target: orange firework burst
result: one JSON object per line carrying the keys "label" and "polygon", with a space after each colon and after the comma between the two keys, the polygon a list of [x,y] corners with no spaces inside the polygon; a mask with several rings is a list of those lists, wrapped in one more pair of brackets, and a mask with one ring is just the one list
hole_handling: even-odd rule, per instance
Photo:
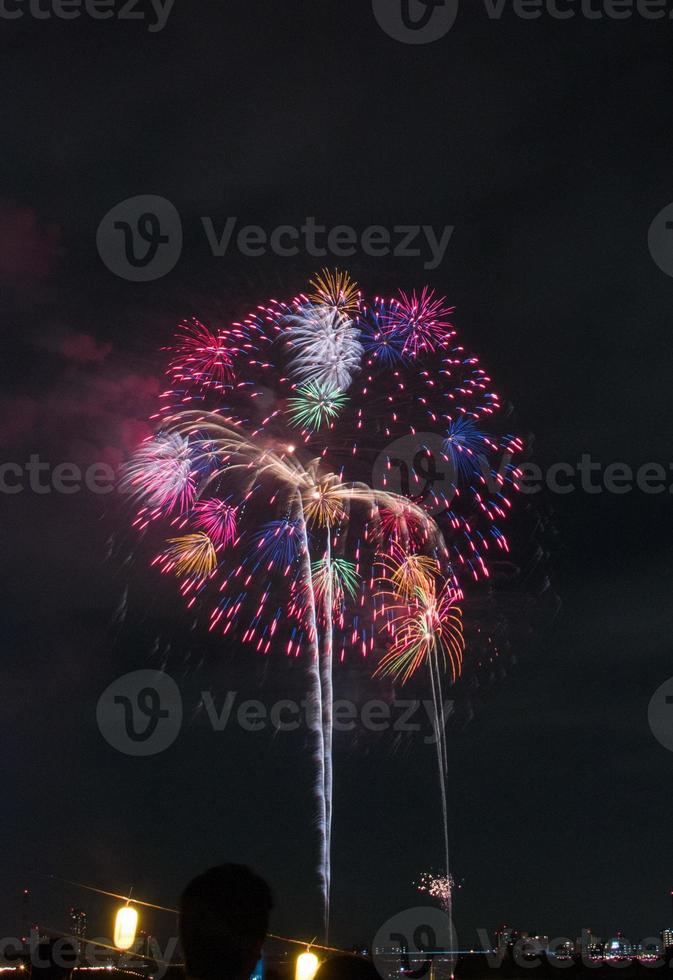
{"label": "orange firework burst", "polygon": [[344,507],[344,489],[337,477],[333,475],[328,476],[316,482],[314,486],[309,489],[305,496],[304,508],[306,519],[311,523],[323,527],[331,527],[344,520],[347,516]]}
{"label": "orange firework burst", "polygon": [[422,554],[409,554],[395,541],[391,541],[390,546],[390,554],[384,554],[379,561],[389,577],[381,578],[382,582],[391,584],[395,597],[404,600],[413,600],[418,590],[424,595],[434,591],[435,577],[439,570],[439,565],[436,559]]}
{"label": "orange firework burst", "polygon": [[401,597],[397,591],[386,593],[394,599],[391,614],[384,628],[389,629],[394,637],[392,645],[381,660],[375,672],[375,676],[391,676],[405,683],[423,664],[440,665],[450,670],[453,683],[459,677],[462,667],[464,648],[462,613],[457,603],[458,596],[454,589],[446,582],[438,593],[434,584],[428,589],[416,585],[410,600],[400,602]]}
{"label": "orange firework burst", "polygon": [[357,312],[359,305],[359,291],[357,285],[346,272],[338,269],[330,270],[324,269],[309,282],[315,291],[309,297],[313,302],[327,306],[336,311],[345,315]]}
{"label": "orange firework burst", "polygon": [[203,579],[210,575],[217,565],[217,557],[215,549],[210,537],[205,532],[199,532],[167,540],[169,546],[161,557],[162,568],[166,571],[174,571],[178,577],[187,576],[197,579]]}

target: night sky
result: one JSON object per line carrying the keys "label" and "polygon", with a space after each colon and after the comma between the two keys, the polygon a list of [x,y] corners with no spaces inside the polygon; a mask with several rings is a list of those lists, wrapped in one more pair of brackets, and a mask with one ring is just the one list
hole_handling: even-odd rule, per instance
{"label": "night sky", "polygon": [[[430,284],[454,303],[460,337],[481,355],[525,433],[534,433],[534,460],[648,463],[670,461],[673,281],[653,262],[646,238],[651,221],[671,200],[673,52],[670,20],[488,18],[481,2],[464,0],[453,29],[434,44],[401,44],[379,28],[369,2],[177,0],[163,31],[149,32],[145,21],[2,20],[0,197],[0,433],[4,461],[121,462],[147,433],[174,325],[191,313],[237,315],[272,296],[292,296],[322,261],[311,257],[212,256],[199,217],[273,227],[315,217],[323,225],[456,225],[443,263],[428,271],[420,258],[353,256],[347,268],[369,293]],[[20,929],[20,888],[32,888],[32,919],[62,929],[70,903],[89,909],[91,933],[109,932],[112,904],[35,874],[55,874],[173,906],[190,876],[221,860],[242,860],[269,878],[276,895],[275,930],[309,938],[318,931],[311,765],[304,736],[209,731],[198,705],[200,690],[250,697],[302,696],[302,669],[204,635],[181,606],[170,581],[150,571],[135,550],[128,511],[110,497],[25,492],[2,496],[2,702],[3,848],[0,929],[7,936]],[[456,900],[457,933],[467,944],[502,921],[555,936],[577,936],[582,926],[639,939],[670,925],[673,866],[670,789],[673,759],[648,728],[647,703],[671,671],[671,494],[587,494],[579,490],[543,501],[556,532],[548,563],[562,610],[488,692],[469,726],[451,733],[449,774],[453,871],[464,882]],[[442,859],[434,751],[421,743],[361,734],[336,736],[332,939],[368,943],[388,916],[421,902],[412,882]],[[116,676],[143,667],[163,667],[180,683],[187,720],[178,741],[163,754],[146,759],[123,756],[104,742],[95,723],[97,698]],[[130,283],[105,268],[96,249],[96,227],[116,203],[138,194],[161,194],[180,211],[186,241],[176,268],[155,282]],[[337,674],[337,695],[377,696],[357,674]],[[163,936],[173,923],[157,913],[148,924]]]}

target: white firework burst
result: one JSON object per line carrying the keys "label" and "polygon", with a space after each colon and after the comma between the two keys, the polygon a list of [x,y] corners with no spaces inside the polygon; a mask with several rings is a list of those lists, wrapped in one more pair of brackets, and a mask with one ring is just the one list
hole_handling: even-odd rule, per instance
{"label": "white firework burst", "polygon": [[194,479],[191,449],[187,438],[178,433],[161,433],[154,438],[147,440],[139,446],[130,462],[125,466],[120,484],[120,490],[131,494],[149,508],[163,510],[166,514],[176,510],[184,512],[192,506],[195,497],[196,487]]}
{"label": "white firework burst", "polygon": [[360,331],[347,316],[341,312],[319,304],[307,304],[297,313],[290,316],[286,336],[290,350],[290,371],[301,383],[312,382],[327,385],[344,392],[350,385],[354,375],[359,370],[363,349],[359,340]]}

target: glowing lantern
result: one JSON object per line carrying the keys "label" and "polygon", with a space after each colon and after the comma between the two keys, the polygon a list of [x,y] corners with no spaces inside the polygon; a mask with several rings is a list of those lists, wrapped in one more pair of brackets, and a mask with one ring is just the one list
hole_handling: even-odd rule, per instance
{"label": "glowing lantern", "polygon": [[114,933],[114,944],[118,949],[127,950],[131,948],[135,941],[138,919],[138,914],[135,908],[128,905],[120,908],[116,915]]}
{"label": "glowing lantern", "polygon": [[312,980],[319,966],[319,961],[317,956],[309,951],[299,954],[296,963],[295,980]]}

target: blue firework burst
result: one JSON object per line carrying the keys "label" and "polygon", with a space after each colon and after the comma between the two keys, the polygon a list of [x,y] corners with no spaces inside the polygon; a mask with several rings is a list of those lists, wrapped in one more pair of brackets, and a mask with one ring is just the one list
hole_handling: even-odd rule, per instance
{"label": "blue firework burst", "polygon": [[442,448],[453,465],[457,480],[469,481],[475,473],[479,473],[484,464],[487,447],[487,434],[479,429],[475,421],[464,416],[459,416],[456,420],[449,423],[446,437]]}

